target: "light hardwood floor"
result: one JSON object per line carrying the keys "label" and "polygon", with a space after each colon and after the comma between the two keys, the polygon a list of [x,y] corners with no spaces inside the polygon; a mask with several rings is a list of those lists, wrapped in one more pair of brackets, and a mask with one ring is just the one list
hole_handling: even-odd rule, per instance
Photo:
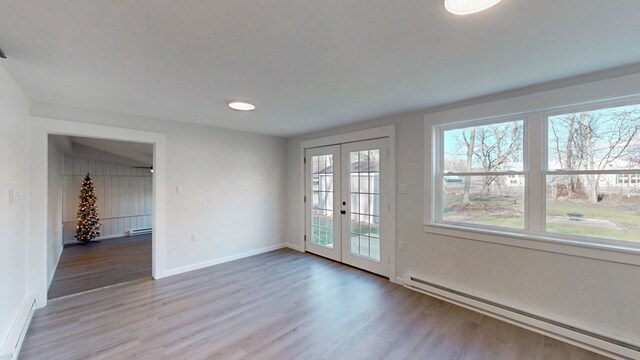
{"label": "light hardwood floor", "polygon": [[64,296],[146,277],[150,277],[152,271],[151,234],[137,236],[108,239],[98,243],[93,243],[87,246],[75,245],[68,245],[64,248],[48,293],[48,298],[53,299]]}
{"label": "light hardwood floor", "polygon": [[318,257],[285,249],[155,281],[143,279],[50,302],[47,307],[36,312],[24,343],[21,359],[277,359],[587,359],[604,359],[597,355],[581,349],[412,291],[377,276]]}

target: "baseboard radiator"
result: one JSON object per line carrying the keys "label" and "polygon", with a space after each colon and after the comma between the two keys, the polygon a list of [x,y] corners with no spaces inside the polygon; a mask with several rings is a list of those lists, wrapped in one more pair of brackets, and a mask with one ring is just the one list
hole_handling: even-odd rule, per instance
{"label": "baseboard radiator", "polygon": [[25,337],[32,317],[35,309],[36,301],[35,297],[33,296],[27,299],[24,303],[15,319],[5,342],[0,350],[0,360],[8,360],[17,359],[23,341]]}
{"label": "baseboard radiator", "polygon": [[402,280],[404,286],[411,289],[501,320],[542,334],[586,349],[616,359],[640,359],[640,346],[632,344],[579,328],[492,301],[413,276],[409,274],[405,274]]}
{"label": "baseboard radiator", "polygon": [[128,231],[128,235],[130,236],[134,236],[139,235],[148,234],[152,233],[152,228],[142,228],[138,229],[132,229]]}

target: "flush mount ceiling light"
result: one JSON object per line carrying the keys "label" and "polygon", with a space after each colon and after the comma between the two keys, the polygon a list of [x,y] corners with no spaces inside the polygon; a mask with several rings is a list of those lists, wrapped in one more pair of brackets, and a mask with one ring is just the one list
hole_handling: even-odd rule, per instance
{"label": "flush mount ceiling light", "polygon": [[502,0],[444,0],[444,4],[447,11],[457,15],[466,15],[476,13],[487,9],[497,4]]}
{"label": "flush mount ceiling light", "polygon": [[256,109],[255,105],[251,103],[246,101],[236,100],[229,100],[228,99],[227,104],[231,109],[239,111],[251,111]]}

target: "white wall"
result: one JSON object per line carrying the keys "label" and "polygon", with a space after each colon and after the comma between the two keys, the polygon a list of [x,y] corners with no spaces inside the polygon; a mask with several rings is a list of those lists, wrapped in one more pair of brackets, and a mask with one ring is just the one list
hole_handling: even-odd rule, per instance
{"label": "white wall", "polygon": [[[285,166],[285,140],[281,138],[141,117],[75,108],[33,101],[31,105],[31,115],[36,116],[164,133],[167,141],[166,156],[167,232],[166,267],[170,273],[209,264],[221,259],[280,246],[284,241],[283,231],[285,215]],[[191,240],[191,233],[196,233],[196,241]],[[176,192],[177,187],[181,188],[181,193]]]}
{"label": "white wall", "polygon": [[506,99],[459,107],[437,113],[420,111],[372,120],[349,126],[291,138],[287,142],[288,223],[287,228],[287,241],[295,246],[302,246],[301,232],[303,223],[300,212],[301,193],[300,182],[302,163],[300,156],[300,142],[309,139],[397,123],[397,184],[408,184],[409,194],[397,194],[397,241],[405,241],[405,251],[397,252],[397,274],[409,273],[511,306],[635,344],[640,344],[640,285],[640,266],[559,253],[477,241],[467,237],[455,237],[425,233],[423,227],[425,210],[431,203],[430,196],[425,197],[425,177],[431,177],[425,166],[430,155],[425,156],[425,117],[428,128],[433,123],[443,123],[517,112],[525,108],[529,110],[630,94],[640,94],[640,75],[630,75],[556,90],[548,90]]}
{"label": "white wall", "polygon": [[[27,208],[28,190],[27,186],[28,170],[28,138],[29,102],[24,93],[5,70],[4,66],[0,64],[0,255],[0,346],[4,343],[10,328],[20,308],[28,295],[28,275]],[[20,195],[20,200],[10,206],[9,199],[9,189],[16,189]]]}
{"label": "white wall", "polygon": [[86,174],[90,173],[96,193],[98,213],[102,223],[100,240],[127,235],[128,230],[152,227],[152,179],[150,171],[136,168],[118,163],[90,159],[76,155],[65,155],[64,160],[64,168],[62,192],[63,196],[63,237],[65,243],[75,243],[75,227],[77,219],[78,198],[83,180]]}
{"label": "white wall", "polygon": [[63,216],[62,211],[63,207],[62,182],[64,163],[64,153],[57,141],[53,141],[50,136],[48,144],[48,209],[47,252],[47,280],[50,285],[63,248]]}

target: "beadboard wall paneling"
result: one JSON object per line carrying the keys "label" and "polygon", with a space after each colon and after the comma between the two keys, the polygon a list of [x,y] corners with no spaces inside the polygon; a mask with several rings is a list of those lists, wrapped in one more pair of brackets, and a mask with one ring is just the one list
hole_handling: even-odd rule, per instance
{"label": "beadboard wall paneling", "polygon": [[147,169],[137,169],[124,165],[70,155],[66,155],[64,162],[63,189],[63,235],[65,243],[75,243],[75,223],[81,185],[85,175],[90,173],[96,190],[98,213],[102,221],[101,235],[100,239],[122,236],[132,229],[152,227],[152,175]]}

